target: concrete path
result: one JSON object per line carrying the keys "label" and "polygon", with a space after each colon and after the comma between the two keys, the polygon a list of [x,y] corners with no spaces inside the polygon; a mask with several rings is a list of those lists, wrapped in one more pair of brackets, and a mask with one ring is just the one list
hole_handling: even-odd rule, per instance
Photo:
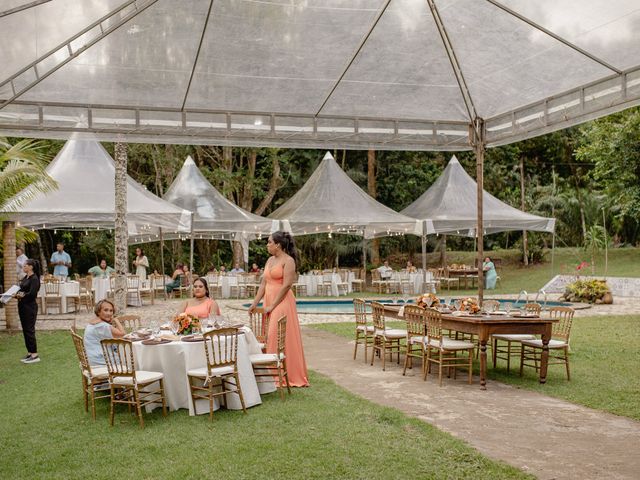
{"label": "concrete path", "polygon": [[309,368],[327,376],[346,389],[373,402],[395,408],[429,423],[463,440],[488,456],[505,462],[543,479],[640,479],[640,422],[594,410],[532,392],[489,381],[485,392],[479,389],[479,379],[474,377],[474,384],[470,386],[459,376],[457,380],[445,378],[443,388],[438,386],[432,374],[425,383],[420,376],[420,366],[403,378],[402,369],[393,362],[383,373],[380,361],[376,360],[373,366],[365,365],[361,349],[357,360],[353,361],[353,342],[330,333],[303,327],[305,354]]}

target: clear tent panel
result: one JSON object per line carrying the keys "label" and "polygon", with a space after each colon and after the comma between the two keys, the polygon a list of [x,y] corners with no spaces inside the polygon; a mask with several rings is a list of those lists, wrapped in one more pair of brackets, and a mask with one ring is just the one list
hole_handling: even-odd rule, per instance
{"label": "clear tent panel", "polygon": [[447,0],[440,3],[440,13],[464,75],[478,114],[481,118],[488,118],[566,90],[577,84],[590,82],[614,72],[488,2],[479,2],[471,0]]}
{"label": "clear tent panel", "polygon": [[224,0],[214,3],[189,96],[187,106],[195,108],[226,109],[245,111],[270,111],[291,113],[314,112],[318,111],[371,23],[380,1],[353,2],[348,7],[342,2],[242,2]]}
{"label": "clear tent panel", "polygon": [[460,90],[426,2],[416,2],[412,0],[400,0],[389,4],[341,81],[322,110],[322,114],[415,119],[424,118],[424,112],[429,111],[432,119],[468,120]]}
{"label": "clear tent panel", "polygon": [[[565,0],[561,1],[553,0],[501,0],[500,3],[526,17],[543,27],[557,34],[572,43],[622,70],[637,66],[640,62],[640,43],[637,39],[637,33],[640,29],[640,6],[636,0]],[[629,48],[630,42],[636,44],[636,48]]]}
{"label": "clear tent panel", "polygon": [[[103,105],[107,104],[180,108],[186,95],[191,71],[206,16],[206,3],[195,0],[180,0],[184,11],[177,15],[175,2],[160,1],[140,13],[123,27],[118,29],[98,42],[84,53],[54,73],[45,81],[36,86],[21,98],[25,100],[43,99],[54,102],[73,102],[79,100],[85,103]],[[100,28],[96,27],[92,33],[98,34]]]}

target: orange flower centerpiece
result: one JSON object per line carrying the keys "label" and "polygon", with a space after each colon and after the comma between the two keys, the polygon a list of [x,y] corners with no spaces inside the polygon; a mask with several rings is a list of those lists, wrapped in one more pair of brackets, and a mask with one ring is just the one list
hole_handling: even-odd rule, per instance
{"label": "orange flower centerpiece", "polygon": [[416,305],[423,308],[431,307],[433,308],[438,307],[440,303],[439,298],[435,294],[431,293],[426,293],[428,294],[423,294],[419,296],[416,300]]}
{"label": "orange flower centerpiece", "polygon": [[469,297],[462,300],[460,307],[460,311],[467,311],[472,314],[474,314],[480,312],[480,307],[478,304],[477,300],[474,298]]}
{"label": "orange flower centerpiece", "polygon": [[171,321],[178,326],[177,327],[176,334],[181,335],[186,335],[193,334],[195,330],[200,331],[201,326],[200,321],[197,317],[186,313],[180,313]]}

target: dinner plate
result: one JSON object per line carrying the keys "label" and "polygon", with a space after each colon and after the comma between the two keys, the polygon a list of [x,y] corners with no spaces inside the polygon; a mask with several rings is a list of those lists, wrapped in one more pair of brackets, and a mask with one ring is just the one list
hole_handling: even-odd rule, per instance
{"label": "dinner plate", "polygon": [[186,342],[199,342],[204,341],[204,338],[201,336],[203,335],[189,335],[181,337],[181,341]]}
{"label": "dinner plate", "polygon": [[146,339],[148,340],[143,340],[141,343],[144,345],[159,345],[169,343],[171,343],[171,340],[165,339]]}

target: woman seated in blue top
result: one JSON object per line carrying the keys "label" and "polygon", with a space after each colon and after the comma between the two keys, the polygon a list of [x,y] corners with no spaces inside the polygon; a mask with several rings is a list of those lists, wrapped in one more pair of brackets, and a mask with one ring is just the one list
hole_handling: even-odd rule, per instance
{"label": "woman seated in blue top", "polygon": [[494,264],[489,257],[486,257],[483,263],[483,268],[485,279],[485,289],[495,289],[497,280],[497,273]]}
{"label": "woman seated in blue top", "polygon": [[119,338],[125,336],[125,331],[118,319],[113,317],[115,309],[114,304],[108,300],[101,300],[96,305],[94,309],[96,316],[86,327],[84,335],[84,345],[90,365],[106,365],[100,341],[106,339]]}

